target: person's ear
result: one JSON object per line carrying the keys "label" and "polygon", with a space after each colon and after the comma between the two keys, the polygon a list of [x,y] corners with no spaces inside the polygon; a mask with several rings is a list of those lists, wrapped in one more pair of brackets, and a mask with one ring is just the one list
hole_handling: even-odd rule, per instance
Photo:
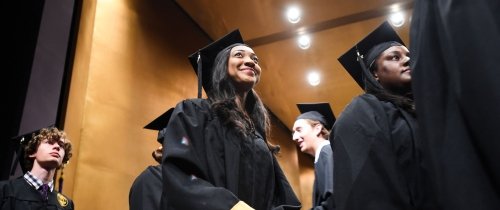
{"label": "person's ear", "polygon": [[316,136],[319,136],[321,134],[322,126],[321,124],[316,124],[314,127],[314,131]]}
{"label": "person's ear", "polygon": [[38,153],[38,148],[41,146],[39,145],[35,151],[31,154],[30,153],[28,157],[33,158],[37,157],[36,156],[37,151]]}

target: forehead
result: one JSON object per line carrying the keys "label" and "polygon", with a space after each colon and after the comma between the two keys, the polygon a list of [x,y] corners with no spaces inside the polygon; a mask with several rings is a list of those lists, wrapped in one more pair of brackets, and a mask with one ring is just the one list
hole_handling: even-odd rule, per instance
{"label": "forehead", "polygon": [[67,140],[64,138],[49,138],[45,137],[40,140],[41,141],[47,141],[53,143],[51,142],[66,143]]}
{"label": "forehead", "polygon": [[400,45],[402,46],[394,46],[390,47],[384,51],[383,52],[382,54],[387,54],[393,52],[401,52],[407,54],[405,53],[409,53],[409,51],[406,46]]}
{"label": "forehead", "polygon": [[294,130],[299,127],[303,127],[310,124],[309,123],[309,122],[304,119],[299,119],[297,120],[296,120],[293,126],[293,128]]}
{"label": "forehead", "polygon": [[254,53],[253,49],[250,48],[250,47],[242,45],[239,45],[234,47],[230,50],[232,51],[230,52],[241,51],[247,52]]}

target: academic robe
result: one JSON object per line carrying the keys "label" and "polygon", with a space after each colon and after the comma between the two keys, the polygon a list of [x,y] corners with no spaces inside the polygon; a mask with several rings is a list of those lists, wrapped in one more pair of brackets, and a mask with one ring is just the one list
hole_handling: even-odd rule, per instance
{"label": "academic robe", "polygon": [[413,91],[424,150],[424,162],[429,168],[429,175],[432,180],[429,191],[435,193],[428,198],[435,198],[439,210],[484,209],[500,209],[500,66],[500,0],[416,0],[410,30],[412,78]]}
{"label": "academic robe", "polygon": [[389,102],[380,101],[374,95],[364,94],[353,99],[341,114],[334,125],[330,137],[335,164],[334,177],[334,199],[337,210],[355,210],[359,209],[368,210],[398,210],[415,209],[419,207],[421,195],[419,179],[419,148],[416,136],[416,122],[413,116]]}
{"label": "academic robe", "polygon": [[12,180],[4,181],[0,182],[0,209],[3,210],[70,210],[74,209],[73,201],[60,193],[54,190],[48,193],[48,200],[46,201],[42,198],[41,194],[32,186],[21,176],[21,177]]}
{"label": "academic robe", "polygon": [[154,166],[149,166],[136,178],[131,187],[129,194],[129,210],[156,210],[160,209],[160,201],[163,187],[162,180],[161,165],[156,165]]}
{"label": "academic robe", "polygon": [[332,149],[330,145],[324,145],[321,149],[317,162],[314,164],[315,170],[315,178],[313,188],[313,210],[321,210],[332,209],[331,205],[328,203],[333,201],[329,201],[329,199],[333,199],[333,170],[334,172],[333,154]]}
{"label": "academic robe", "polygon": [[229,210],[241,201],[255,209],[261,210],[278,209],[300,209],[300,203],[288,182],[275,157],[268,148],[262,136],[258,133],[245,138],[236,133],[233,128],[224,124],[218,116],[212,111],[207,99],[193,99],[180,102],[176,107],[166,128],[163,144],[163,155],[162,170],[163,180],[162,209],[193,210]]}

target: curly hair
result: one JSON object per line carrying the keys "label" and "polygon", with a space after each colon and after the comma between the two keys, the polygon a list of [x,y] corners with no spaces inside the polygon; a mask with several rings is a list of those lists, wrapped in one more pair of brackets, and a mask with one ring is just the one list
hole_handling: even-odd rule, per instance
{"label": "curly hair", "polygon": [[256,131],[262,135],[270,150],[274,153],[278,152],[279,148],[278,146],[273,145],[267,141],[270,131],[270,120],[268,112],[255,90],[250,90],[247,95],[245,102],[241,107],[237,105],[236,100],[237,94],[236,89],[228,73],[228,66],[229,56],[232,48],[238,46],[248,46],[248,45],[237,43],[227,47],[218,53],[215,59],[212,71],[212,89],[207,94],[215,113],[221,118],[224,124],[235,128],[237,133],[245,137],[251,136]]}
{"label": "curly hair", "polygon": [[62,162],[61,166],[57,167],[59,168],[68,162],[72,155],[72,147],[71,143],[67,137],[65,132],[55,127],[51,127],[49,128],[44,128],[40,130],[38,134],[33,133],[31,139],[24,148],[25,151],[24,155],[25,163],[26,168],[31,169],[33,166],[34,158],[29,156],[36,153],[40,145],[43,140],[48,140],[49,143],[53,143],[57,142],[60,146],[60,147],[64,149],[65,153]]}

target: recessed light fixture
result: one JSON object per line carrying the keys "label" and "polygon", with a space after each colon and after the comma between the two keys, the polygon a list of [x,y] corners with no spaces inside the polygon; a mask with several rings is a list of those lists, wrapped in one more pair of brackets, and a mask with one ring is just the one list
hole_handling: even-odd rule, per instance
{"label": "recessed light fixture", "polygon": [[389,22],[395,27],[399,27],[403,25],[405,21],[403,12],[394,12],[396,13],[392,13],[389,17]]}
{"label": "recessed light fixture", "polygon": [[294,24],[299,22],[301,18],[301,11],[297,8],[299,7],[291,6],[293,7],[289,7],[286,14],[289,22],[294,23]]}
{"label": "recessed light fixture", "polygon": [[298,46],[302,49],[308,49],[310,47],[311,43],[311,41],[309,35],[303,34],[305,35],[300,35],[298,39]]}
{"label": "recessed light fixture", "polygon": [[317,72],[313,71],[309,73],[307,79],[308,77],[308,81],[311,86],[315,86],[319,85],[320,81],[320,76]]}

